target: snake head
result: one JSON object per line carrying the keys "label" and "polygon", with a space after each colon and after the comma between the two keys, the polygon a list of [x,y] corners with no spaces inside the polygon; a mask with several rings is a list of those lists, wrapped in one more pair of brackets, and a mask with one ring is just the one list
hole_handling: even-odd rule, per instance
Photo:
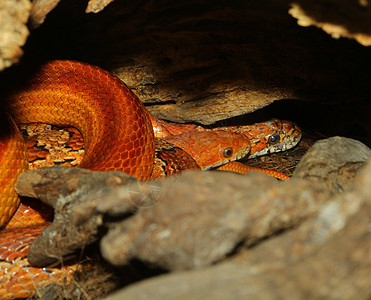
{"label": "snake head", "polygon": [[179,135],[166,138],[166,141],[174,144],[188,153],[196,162],[201,169],[206,170],[220,166],[229,162],[240,159],[247,155],[250,151],[250,139],[246,136],[242,134],[220,130],[214,131],[205,131],[186,133]]}
{"label": "snake head", "polygon": [[257,156],[283,151],[293,148],[301,139],[302,133],[299,127],[293,122],[275,119],[266,122],[254,124],[254,126],[249,126],[245,132],[243,128],[239,128],[242,133],[249,137],[251,142],[251,149],[250,153],[249,158],[253,158]]}

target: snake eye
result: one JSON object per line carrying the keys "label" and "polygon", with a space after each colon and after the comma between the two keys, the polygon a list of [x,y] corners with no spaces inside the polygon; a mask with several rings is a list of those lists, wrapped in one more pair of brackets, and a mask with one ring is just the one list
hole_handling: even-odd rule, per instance
{"label": "snake eye", "polygon": [[233,153],[233,149],[230,147],[228,147],[224,149],[223,148],[222,155],[227,158],[231,157]]}
{"label": "snake eye", "polygon": [[276,134],[275,134],[269,137],[268,139],[268,143],[272,145],[276,144],[280,139],[280,137],[278,133]]}

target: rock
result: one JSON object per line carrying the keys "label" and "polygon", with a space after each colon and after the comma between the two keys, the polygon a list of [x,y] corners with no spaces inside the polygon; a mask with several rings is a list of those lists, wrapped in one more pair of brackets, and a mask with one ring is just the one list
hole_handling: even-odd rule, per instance
{"label": "rock", "polygon": [[54,9],[58,4],[61,0],[34,0],[33,3],[29,22],[31,28],[35,28],[39,27],[42,23],[44,23],[46,17],[48,13]]}
{"label": "rock", "polygon": [[[268,105],[283,99],[306,100],[316,104],[326,102],[338,103],[342,109],[348,104],[353,111],[357,107],[353,102],[361,103],[362,113],[370,95],[368,50],[346,41],[334,41],[315,30],[307,30],[297,26],[288,12],[289,4],[284,1],[269,1],[263,4],[255,1],[237,1],[233,7],[225,3],[212,1],[202,2],[191,0],[178,2],[165,1],[158,5],[152,0],[146,5],[114,1],[98,14],[85,15],[87,1],[62,1],[54,8],[53,13],[48,13],[59,0],[33,1],[30,24],[34,27],[42,23],[42,29],[33,31],[33,38],[27,45],[28,57],[32,62],[37,57],[68,57],[98,65],[116,74],[128,85],[157,117],[178,122],[196,122],[208,124],[253,112]],[[96,0],[89,2],[89,10],[97,11],[110,1]],[[368,15],[367,9],[356,2],[348,5],[360,10],[360,14]],[[358,23],[359,18],[348,15],[347,23]],[[281,117],[282,109],[267,117]],[[301,119],[295,108],[291,117]],[[357,112],[352,122],[361,123]],[[246,115],[247,121],[252,123],[254,116]],[[17,31],[12,34],[12,40],[17,37]],[[343,2],[333,7],[342,7]],[[332,115],[333,122],[339,120]],[[352,106],[347,100],[352,98]],[[266,120],[266,115],[258,121]],[[366,113],[363,120],[368,121]],[[43,23],[46,15],[48,22]],[[5,15],[11,15],[9,9]],[[354,98],[355,88],[358,94]]]}
{"label": "rock", "polygon": [[312,1],[304,0],[296,0],[291,5],[290,14],[298,20],[298,24],[305,27],[313,25],[321,29],[332,36],[333,38],[338,39],[341,37],[353,38],[359,43],[365,46],[370,46],[371,44],[370,20],[371,14],[368,8],[369,4],[367,0],[353,1],[355,2],[333,0],[327,1],[318,1],[315,5]]}
{"label": "rock", "polygon": [[[137,179],[122,172],[95,172],[78,168],[56,167],[47,167],[28,171],[20,175],[17,184],[17,190],[20,195],[36,197],[53,207],[55,211],[53,224],[46,228],[42,233],[32,244],[28,254],[29,262],[34,266],[42,267],[58,261],[62,263],[63,257],[85,247],[99,238],[103,215],[99,208],[98,202],[104,202],[104,195],[116,189],[120,186],[131,185],[137,186]],[[128,199],[121,201],[118,205],[122,214],[133,212],[137,208],[135,203]],[[115,211],[116,207],[112,203],[109,209],[112,215]],[[118,202],[122,198],[115,198]],[[103,204],[102,211],[106,210]]]}
{"label": "rock", "polygon": [[368,281],[371,276],[371,237],[369,227],[371,211],[371,190],[369,182],[371,182],[371,160],[367,166],[357,177],[353,188],[347,192],[336,195],[315,214],[298,227],[260,243],[221,263],[205,269],[173,273],[140,282],[126,288],[106,298],[107,300],[124,299],[260,299],[368,299],[371,294],[371,286]]}
{"label": "rock", "polygon": [[[95,172],[74,168],[52,167],[29,171],[21,175],[17,184],[17,191],[23,195],[36,196],[53,207],[55,211],[54,223],[44,230],[31,246],[28,257],[31,264],[35,266],[45,266],[57,258],[61,260],[66,256],[100,238],[99,232],[105,227],[111,228],[101,243],[103,254],[112,264],[118,265],[127,264],[132,258],[153,263],[161,267],[173,270],[195,268],[211,264],[225,257],[241,243],[252,244],[276,232],[298,224],[318,209],[328,198],[327,193],[322,189],[313,188],[311,183],[300,180],[294,180],[283,184],[265,175],[252,173],[246,176],[221,172],[189,172],[162,180],[139,183],[131,177],[121,172]],[[229,196],[236,192],[234,198]]]}
{"label": "rock", "polygon": [[115,0],[90,0],[87,7],[85,12],[88,13],[92,13],[90,12],[97,13],[101,11],[110,3],[114,1]]}
{"label": "rock", "polygon": [[300,180],[294,180],[280,184],[275,180],[264,175],[252,173],[245,176],[233,174],[210,172],[193,172],[189,171],[175,177],[152,183],[143,183],[142,188],[149,184],[161,183],[162,193],[157,204],[149,209],[142,208],[134,215],[113,228],[105,235],[101,242],[102,255],[111,263],[115,265],[121,265],[128,264],[131,259],[137,259],[170,270],[178,270],[204,267],[224,258],[232,252],[239,244],[253,244],[262,239],[286,228],[297,225],[307,217],[316,211],[329,197],[323,189],[317,189],[310,183]]}
{"label": "rock", "polygon": [[21,195],[37,197],[55,208],[54,224],[46,229],[43,233],[33,244],[30,250],[29,259],[33,265],[42,266],[48,263],[58,255],[62,257],[100,238],[99,229],[106,227],[110,228],[100,243],[103,255],[112,265],[126,265],[134,258],[170,270],[179,270],[203,267],[214,263],[223,259],[235,250],[238,245],[252,245],[273,234],[299,224],[314,213],[328,201],[330,195],[350,188],[350,179],[355,173],[344,173],[344,166],[353,166],[354,161],[358,165],[368,157],[370,150],[359,142],[345,138],[335,137],[317,143],[306,155],[295,173],[297,177],[287,182],[278,182],[261,174],[252,173],[245,176],[234,174],[214,172],[186,172],[178,176],[141,183],[126,174],[119,172],[102,173],[79,169],[59,168],[45,168],[29,171],[21,175],[16,187]]}
{"label": "rock", "polygon": [[29,34],[26,24],[29,16],[32,4],[29,0],[21,0],[17,1],[11,0],[2,0],[0,3],[0,71],[19,61],[23,54],[23,50],[20,48],[24,45]]}
{"label": "rock", "polygon": [[[58,260],[100,238],[102,255],[114,266],[129,265],[132,260],[138,260],[145,264],[172,271],[195,269],[194,271],[178,272],[132,285],[118,296],[128,299],[135,297],[143,300],[150,295],[152,299],[193,298],[237,299],[256,298],[292,298],[299,299],[314,298],[345,299],[364,298],[371,293],[367,278],[371,276],[370,234],[368,228],[371,205],[370,201],[371,161],[356,175],[342,172],[344,166],[362,162],[369,153],[369,149],[360,143],[346,138],[335,137],[317,143],[308,153],[296,176],[288,182],[280,182],[263,174],[253,172],[244,176],[220,172],[187,171],[177,176],[141,183],[132,177],[120,172],[94,172],[86,170],[58,167],[33,170],[21,175],[17,184],[17,189],[27,195],[37,196],[45,200],[56,209],[54,224],[45,230],[32,246],[29,255],[30,262],[39,266]],[[329,175],[330,181],[323,183],[318,177]],[[353,183],[345,185],[345,179],[354,178]],[[335,187],[339,184],[343,184],[341,189]]]}
{"label": "rock", "polygon": [[293,174],[293,178],[305,178],[319,185],[323,185],[330,191],[334,193],[341,192],[347,189],[352,182],[359,169],[363,167],[366,162],[370,157],[371,151],[367,146],[357,140],[341,137],[333,137],[323,140],[317,141],[308,151],[303,157],[297,166]]}

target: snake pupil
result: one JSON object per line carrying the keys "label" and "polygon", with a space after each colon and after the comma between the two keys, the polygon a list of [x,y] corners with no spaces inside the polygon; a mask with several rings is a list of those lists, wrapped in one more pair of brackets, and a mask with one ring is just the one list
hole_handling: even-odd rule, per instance
{"label": "snake pupil", "polygon": [[233,152],[233,149],[230,147],[228,147],[222,150],[224,151],[222,152],[223,156],[227,158],[232,156]]}
{"label": "snake pupil", "polygon": [[279,135],[277,134],[270,136],[268,139],[269,144],[276,144],[279,140]]}

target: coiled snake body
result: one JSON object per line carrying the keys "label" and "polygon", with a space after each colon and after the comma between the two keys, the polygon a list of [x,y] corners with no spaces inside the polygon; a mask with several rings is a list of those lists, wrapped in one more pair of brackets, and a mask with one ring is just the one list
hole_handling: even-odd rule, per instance
{"label": "coiled snake body", "polygon": [[[4,117],[0,139],[0,226],[6,224],[17,208],[20,200],[13,188],[18,175],[28,168],[27,152],[20,133],[16,128],[15,123],[27,123],[36,122],[75,127],[81,131],[84,139],[85,155],[80,167],[96,170],[121,170],[142,180],[163,176],[167,172],[166,167],[155,159],[155,136],[164,138],[160,144],[164,143],[169,147],[169,143],[185,150],[181,159],[187,156],[187,163],[183,163],[182,167],[178,167],[172,162],[166,162],[167,166],[171,165],[174,171],[197,167],[207,169],[229,163],[228,169],[243,173],[245,169],[238,164],[230,163],[250,153],[255,156],[262,152],[281,151],[292,147],[300,140],[300,129],[290,122],[274,120],[266,123],[253,125],[248,128],[238,127],[229,128],[234,132],[226,131],[224,127],[213,131],[198,126],[170,124],[157,120],[150,115],[139,100],[123,82],[105,70],[87,64],[71,61],[54,61],[44,64],[23,90],[17,92],[10,97],[8,110],[13,118]],[[33,293],[26,290],[24,281],[21,287],[17,286],[19,276],[29,276],[28,285],[41,284],[44,275],[35,268],[28,268],[24,259],[19,266],[8,262],[0,262],[0,298],[26,297]],[[16,229],[2,231],[0,247],[0,260],[6,258],[11,261],[16,258],[6,248],[12,246],[4,240],[11,235],[17,238]],[[36,225],[29,231],[30,240],[43,228]],[[55,277],[65,276],[71,269],[66,270],[60,269],[61,274]],[[23,258],[27,252],[23,249],[18,249]],[[34,272],[39,278],[29,277]],[[24,238],[26,233],[21,232]]]}

